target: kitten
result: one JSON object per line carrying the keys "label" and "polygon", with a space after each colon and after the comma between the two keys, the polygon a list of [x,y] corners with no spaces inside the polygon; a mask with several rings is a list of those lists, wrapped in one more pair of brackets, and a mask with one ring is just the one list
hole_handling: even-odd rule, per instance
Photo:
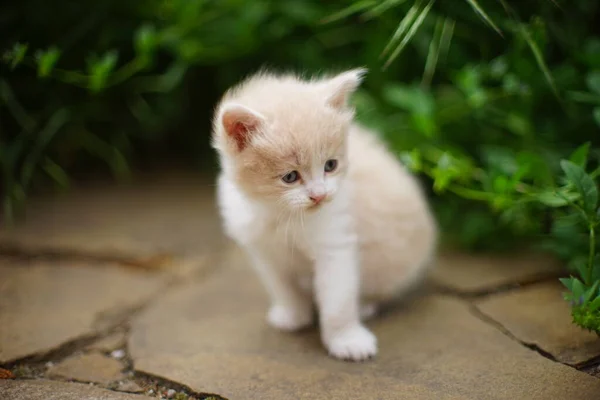
{"label": "kitten", "polygon": [[391,300],[415,285],[432,262],[437,240],[437,228],[425,198],[417,182],[374,134],[353,122],[354,112],[347,104],[349,97],[357,88],[366,69],[354,69],[332,77],[304,81],[293,75],[277,75],[261,72],[228,91],[216,108],[212,144],[219,156],[222,170],[218,180],[218,201],[226,233],[245,250],[270,298],[271,306],[267,315],[268,323],[288,332],[313,324],[313,299],[317,306],[322,341],[331,355],[340,359],[363,360],[377,354],[377,339],[360,321],[374,315],[382,302]]}

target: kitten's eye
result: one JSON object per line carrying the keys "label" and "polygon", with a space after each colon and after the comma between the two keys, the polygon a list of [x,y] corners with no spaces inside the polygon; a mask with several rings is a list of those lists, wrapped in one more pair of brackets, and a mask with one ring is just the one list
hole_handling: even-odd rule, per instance
{"label": "kitten's eye", "polygon": [[338,161],[334,159],[329,159],[331,160],[326,161],[324,168],[325,172],[330,172],[334,171],[337,167],[338,163]]}
{"label": "kitten's eye", "polygon": [[290,184],[295,182],[300,178],[300,174],[296,171],[292,171],[282,177],[282,180],[286,183]]}

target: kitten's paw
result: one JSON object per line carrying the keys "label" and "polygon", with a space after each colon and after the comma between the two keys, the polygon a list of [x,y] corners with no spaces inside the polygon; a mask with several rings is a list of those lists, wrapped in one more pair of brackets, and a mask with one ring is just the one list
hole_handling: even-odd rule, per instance
{"label": "kitten's paw", "polygon": [[378,307],[377,303],[373,302],[369,302],[371,303],[365,303],[361,304],[360,309],[360,314],[361,320],[365,321],[374,317],[375,317],[378,311]]}
{"label": "kitten's paw", "polygon": [[377,337],[362,325],[357,325],[336,333],[324,341],[330,354],[337,358],[346,360],[359,361],[365,360],[376,355],[377,351]]}
{"label": "kitten's paw", "polygon": [[305,310],[299,310],[274,304],[270,309],[267,316],[267,320],[269,324],[278,329],[285,331],[295,331],[311,325],[313,322],[313,317],[312,310],[309,309]]}

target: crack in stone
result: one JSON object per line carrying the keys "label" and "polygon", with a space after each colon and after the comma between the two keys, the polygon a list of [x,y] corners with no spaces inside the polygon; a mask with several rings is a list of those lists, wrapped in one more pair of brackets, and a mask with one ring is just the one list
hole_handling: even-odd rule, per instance
{"label": "crack in stone", "polygon": [[144,372],[138,371],[134,369],[135,376],[141,380],[148,380],[157,385],[163,386],[166,388],[175,390],[178,392],[182,392],[188,396],[192,396],[197,398],[200,400],[230,400],[217,394],[206,393],[196,392],[186,385],[158,376]]}
{"label": "crack in stone", "polygon": [[487,324],[492,326],[497,329],[512,340],[517,342],[531,350],[535,351],[544,357],[553,361],[559,362],[553,355],[539,347],[537,344],[523,341],[510,332],[505,326],[500,323],[478,309],[474,304],[470,303],[469,308],[470,312],[477,318],[483,322]]}
{"label": "crack in stone", "polygon": [[83,350],[95,342],[111,335],[117,333],[125,327],[126,322],[131,316],[145,308],[145,304],[140,304],[129,308],[122,313],[124,319],[120,319],[110,325],[106,325],[103,329],[98,329],[94,332],[74,339],[66,342],[55,348],[45,352],[22,357],[0,365],[1,368],[12,369],[21,366],[27,366],[38,367],[43,364],[50,362],[56,363],[61,361],[78,352]]}
{"label": "crack in stone", "polygon": [[579,369],[594,375],[600,378],[600,356],[598,356],[584,362],[579,365],[578,368]]}
{"label": "crack in stone", "polygon": [[507,293],[529,287],[538,284],[558,279],[564,276],[564,274],[549,274],[544,275],[540,275],[519,281],[506,283],[490,288],[485,288],[468,291],[463,291],[459,289],[452,288],[443,284],[436,282],[433,283],[435,289],[438,293],[455,297],[466,300],[477,299],[488,296],[498,294]]}
{"label": "crack in stone", "polygon": [[[128,348],[128,340],[131,327],[130,324],[132,319],[155,301],[181,286],[205,279],[217,271],[220,264],[218,257],[223,257],[223,251],[207,256],[207,261],[212,261],[213,267],[204,267],[192,276],[165,276],[165,284],[143,301],[131,307],[121,310],[106,312],[98,315],[93,325],[96,331],[64,343],[56,348],[40,354],[35,354],[20,358],[0,365],[0,367],[10,370],[21,370],[26,372],[17,378],[43,377],[50,380],[61,380],[45,375],[49,363],[58,363],[78,353],[85,353],[87,348],[94,343],[118,332],[124,332],[126,339],[122,349],[125,354],[119,360],[122,364],[124,373],[130,375],[129,379],[143,388],[148,386],[161,387],[166,390],[172,389],[185,395],[200,400],[229,400],[217,394],[196,392],[187,386],[158,376],[135,370],[133,361]],[[56,252],[49,256],[49,253],[13,252],[9,256],[21,259],[44,258],[52,261],[77,258],[78,256],[71,253]],[[117,392],[124,392],[114,385],[100,386],[106,389]],[[97,256],[85,256],[86,260],[100,261]],[[6,256],[5,248],[0,244],[0,256]],[[155,391],[155,395],[160,394]]]}
{"label": "crack in stone", "polygon": [[27,249],[13,243],[4,243],[0,242],[0,256],[5,258],[28,261],[35,260],[40,260],[52,262],[63,261],[70,261],[88,263],[108,263],[117,264],[126,267],[151,272],[156,272],[166,269],[173,260],[173,255],[164,253],[155,255],[148,257],[141,257],[121,255],[110,255],[103,252],[80,251],[73,249],[58,249],[40,248],[35,250]]}

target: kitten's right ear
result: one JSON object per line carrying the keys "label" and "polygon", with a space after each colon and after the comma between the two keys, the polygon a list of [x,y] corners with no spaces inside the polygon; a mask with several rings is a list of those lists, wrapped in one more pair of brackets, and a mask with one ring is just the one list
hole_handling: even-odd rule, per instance
{"label": "kitten's right ear", "polygon": [[222,125],[227,139],[231,141],[235,144],[238,151],[244,150],[248,143],[252,135],[261,129],[265,122],[265,117],[247,107],[237,104],[231,103],[223,106],[220,115],[220,122]]}
{"label": "kitten's right ear", "polygon": [[336,109],[343,109],[347,105],[349,98],[356,90],[360,84],[364,76],[367,72],[367,68],[358,68],[346,71],[337,75],[325,82],[325,86],[327,95],[327,104]]}

